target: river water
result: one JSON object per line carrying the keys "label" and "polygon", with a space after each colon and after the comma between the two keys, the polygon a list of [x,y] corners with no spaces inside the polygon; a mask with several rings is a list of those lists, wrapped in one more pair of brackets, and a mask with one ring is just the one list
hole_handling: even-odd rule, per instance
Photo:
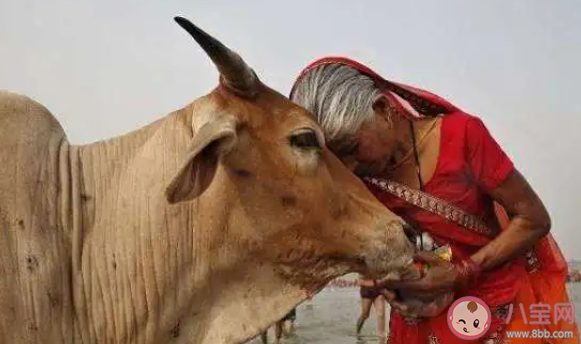
{"label": "river water", "polygon": [[[305,302],[297,307],[297,315],[294,332],[282,339],[280,344],[354,344],[379,343],[378,337],[375,336],[375,315],[373,309],[369,318],[362,329],[362,336],[358,339],[355,333],[355,323],[359,315],[360,307],[359,290],[355,287],[346,287],[342,288],[332,287],[326,287],[310,301]],[[581,283],[569,284],[570,296],[575,305],[575,311],[578,322],[581,317]],[[274,343],[274,330],[272,327],[268,332],[269,343]],[[254,344],[261,344],[259,336],[248,343]],[[387,307],[386,316],[389,320],[389,307]],[[385,327],[388,328],[388,322]]]}

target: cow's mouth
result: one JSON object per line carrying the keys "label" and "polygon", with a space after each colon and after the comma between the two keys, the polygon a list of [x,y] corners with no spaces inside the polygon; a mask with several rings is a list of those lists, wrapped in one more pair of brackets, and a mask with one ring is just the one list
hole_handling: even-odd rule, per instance
{"label": "cow's mouth", "polygon": [[375,260],[377,259],[366,260],[364,271],[358,271],[369,279],[377,279],[397,281],[417,279],[414,268],[414,262],[412,258],[401,257],[397,257],[386,263],[384,260]]}
{"label": "cow's mouth", "polygon": [[[393,228],[386,233],[385,241],[381,244],[382,249],[367,257],[366,261],[367,265],[367,274],[374,278],[384,278],[389,275],[393,279],[399,280],[403,278],[410,278],[409,274],[414,266],[414,256],[417,250],[413,240],[417,236],[417,232],[412,226],[405,224],[397,224],[398,228]],[[400,235],[405,233],[405,236]],[[393,233],[395,231],[400,233]]]}

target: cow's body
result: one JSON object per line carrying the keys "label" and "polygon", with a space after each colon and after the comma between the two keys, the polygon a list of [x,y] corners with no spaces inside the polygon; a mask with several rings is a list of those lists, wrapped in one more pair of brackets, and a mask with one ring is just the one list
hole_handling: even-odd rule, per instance
{"label": "cow's body", "polygon": [[[120,137],[83,146],[69,145],[63,130],[48,110],[29,98],[6,92],[0,92],[0,307],[0,343],[26,344],[33,343],[166,343],[235,344],[256,336],[307,296],[333,278],[351,271],[381,273],[404,267],[412,254],[401,231],[401,220],[385,210],[327,150],[316,154],[288,148],[285,134],[300,123],[312,125],[307,113],[263,85],[259,95],[248,102],[221,86],[203,98],[139,130]],[[336,187],[333,181],[352,186]]]}
{"label": "cow's body", "polygon": [[46,109],[27,98],[0,91],[0,277],[0,327],[2,343],[34,343],[42,335],[64,343],[70,343],[72,338],[72,328],[69,320],[66,324],[65,319],[72,319],[71,274],[71,248],[74,234],[71,230],[72,215],[70,161],[70,149],[61,126]]}

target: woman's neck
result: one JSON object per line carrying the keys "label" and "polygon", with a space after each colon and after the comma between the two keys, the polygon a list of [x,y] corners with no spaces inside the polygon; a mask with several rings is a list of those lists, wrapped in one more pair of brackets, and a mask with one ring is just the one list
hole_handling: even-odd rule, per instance
{"label": "woman's neck", "polygon": [[404,118],[395,129],[398,134],[396,146],[391,157],[390,165],[392,169],[402,164],[413,161],[414,151],[414,141],[419,154],[426,140],[434,130],[438,121],[438,118],[428,119],[417,121],[410,120],[406,118]]}

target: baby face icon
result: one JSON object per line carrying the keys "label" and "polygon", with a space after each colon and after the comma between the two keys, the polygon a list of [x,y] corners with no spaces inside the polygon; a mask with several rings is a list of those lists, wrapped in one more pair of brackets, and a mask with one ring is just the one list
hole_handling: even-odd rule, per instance
{"label": "baby face icon", "polygon": [[479,338],[486,333],[490,326],[491,318],[491,313],[489,307],[481,300],[475,297],[464,297],[455,301],[449,309],[447,319],[450,330],[458,337],[462,339],[473,340]]}

